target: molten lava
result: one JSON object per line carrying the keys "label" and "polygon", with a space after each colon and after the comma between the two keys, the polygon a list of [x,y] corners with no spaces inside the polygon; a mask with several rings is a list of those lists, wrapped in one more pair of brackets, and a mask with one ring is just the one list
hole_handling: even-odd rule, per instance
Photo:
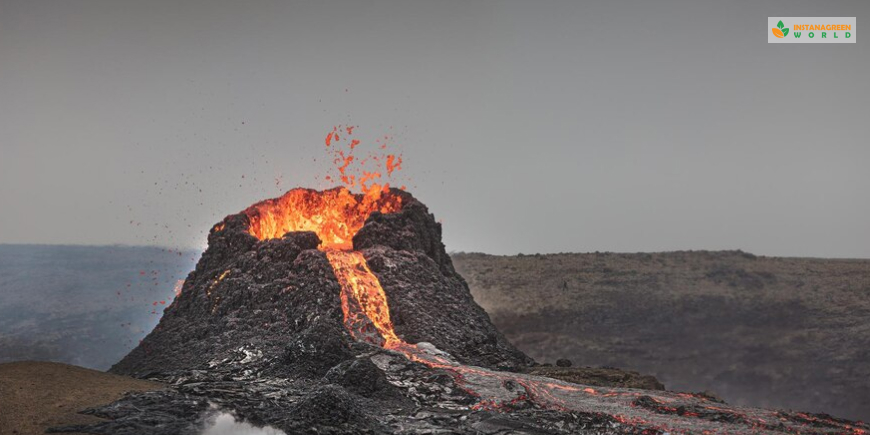
{"label": "molten lava", "polygon": [[397,343],[403,342],[395,335],[390,317],[389,308],[384,291],[376,277],[368,267],[365,259],[360,252],[345,252],[334,250],[330,250],[325,253],[334,270],[342,289],[340,297],[345,318],[344,322],[346,327],[355,339],[372,343],[388,348]]}
{"label": "molten lava", "polygon": [[282,237],[286,232],[305,231],[314,231],[322,241],[320,249],[348,250],[352,248],[352,237],[363,225],[367,217],[373,212],[390,213],[398,211],[401,207],[401,197],[391,193],[388,187],[377,186],[369,189],[365,194],[354,194],[343,187],[321,192],[305,189],[293,189],[280,197],[255,204],[244,211],[250,222],[248,232],[261,240]]}
{"label": "molten lava", "polygon": [[[361,146],[362,142],[358,139],[352,138],[356,126],[345,126],[337,125],[326,135],[325,144],[328,152],[332,154],[332,161],[337,172],[325,177],[327,181],[339,181],[349,189],[359,188],[364,193],[372,189],[378,189],[385,172],[387,178],[393,179],[394,173],[402,169],[402,155],[390,153],[387,149],[391,136],[387,135],[375,140],[377,149],[366,153]],[[388,183],[384,182],[382,186],[387,187]]]}

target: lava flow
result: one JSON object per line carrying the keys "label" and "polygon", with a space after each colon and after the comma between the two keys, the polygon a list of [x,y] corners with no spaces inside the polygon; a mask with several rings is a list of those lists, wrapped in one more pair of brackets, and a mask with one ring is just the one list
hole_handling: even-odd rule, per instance
{"label": "lava flow", "polygon": [[342,289],[340,297],[344,314],[344,321],[345,325],[355,339],[374,343],[389,348],[399,343],[403,343],[394,332],[385,293],[377,279],[368,267],[365,259],[360,252],[347,252],[335,250],[327,250],[326,255],[335,272]]}

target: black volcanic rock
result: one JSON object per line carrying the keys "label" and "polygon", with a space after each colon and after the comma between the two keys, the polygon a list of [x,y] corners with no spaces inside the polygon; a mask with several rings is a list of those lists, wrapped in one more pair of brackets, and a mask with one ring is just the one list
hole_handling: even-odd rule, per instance
{"label": "black volcanic rock", "polygon": [[354,249],[361,250],[378,246],[386,247],[398,251],[422,252],[432,259],[446,275],[456,274],[450,258],[447,254],[441,239],[442,235],[441,224],[436,221],[425,205],[421,203],[405,192],[400,192],[404,199],[403,206],[399,212],[387,214],[376,212],[369,216],[363,228],[359,230],[353,238]]}
{"label": "black volcanic rock", "polygon": [[327,385],[307,395],[289,409],[288,413],[294,416],[295,431],[304,432],[314,432],[309,429],[315,427],[320,428],[315,432],[338,433],[368,433],[383,432],[384,428],[377,428],[377,422],[369,417],[360,401],[344,389],[333,385]]}
{"label": "black volcanic rock", "polygon": [[391,392],[395,389],[387,380],[384,372],[373,363],[370,358],[362,358],[348,360],[336,365],[325,374],[324,381],[341,386],[351,392],[366,397],[372,397],[378,394],[383,394],[386,390]]}
{"label": "black volcanic rock", "polygon": [[321,377],[331,368],[344,361],[351,359],[353,355],[347,341],[343,339],[343,331],[333,322],[316,322],[314,325],[294,336],[292,341],[287,345],[285,357],[285,361],[295,374]]}

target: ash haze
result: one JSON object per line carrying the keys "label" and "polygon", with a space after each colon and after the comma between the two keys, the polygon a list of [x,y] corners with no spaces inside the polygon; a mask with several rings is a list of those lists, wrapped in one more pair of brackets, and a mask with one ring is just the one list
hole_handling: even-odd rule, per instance
{"label": "ash haze", "polygon": [[870,258],[870,146],[870,81],[870,39],[856,33],[857,45],[773,45],[766,42],[768,16],[855,16],[862,24],[870,12],[867,1],[663,2],[356,1],[338,2],[133,1],[0,1],[0,221],[0,243],[137,244],[202,247],[211,224],[256,202],[296,186],[327,188],[324,137],[336,124],[352,124],[371,139],[388,134],[404,156],[403,183],[443,221],[447,249],[505,254],[571,251],[660,251],[690,249],[741,249],[763,255]]}

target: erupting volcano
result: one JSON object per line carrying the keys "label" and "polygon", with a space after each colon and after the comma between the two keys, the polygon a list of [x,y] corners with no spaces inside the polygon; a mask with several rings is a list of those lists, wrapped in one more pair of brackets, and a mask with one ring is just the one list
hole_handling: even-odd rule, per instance
{"label": "erupting volcano", "polygon": [[[111,419],[97,425],[69,428],[97,433],[198,433],[207,410],[215,405],[255,424],[269,424],[290,433],[646,433],[833,433],[864,434],[868,426],[821,415],[732,407],[702,395],[577,384],[525,373],[536,363],[510,344],[474,301],[463,278],[456,273],[441,241],[441,226],[423,204],[406,191],[377,183],[380,173],[366,170],[361,177],[350,174],[355,155],[339,150],[335,160],[344,186],[322,191],[294,189],[227,217],[211,229],[206,250],[156,328],[110,371],[170,383],[168,390],[135,394],[92,413]],[[345,138],[351,151],[358,150],[352,127],[336,128],[327,136],[326,145],[334,148]],[[391,174],[401,163],[401,158],[392,154],[379,160]]]}

